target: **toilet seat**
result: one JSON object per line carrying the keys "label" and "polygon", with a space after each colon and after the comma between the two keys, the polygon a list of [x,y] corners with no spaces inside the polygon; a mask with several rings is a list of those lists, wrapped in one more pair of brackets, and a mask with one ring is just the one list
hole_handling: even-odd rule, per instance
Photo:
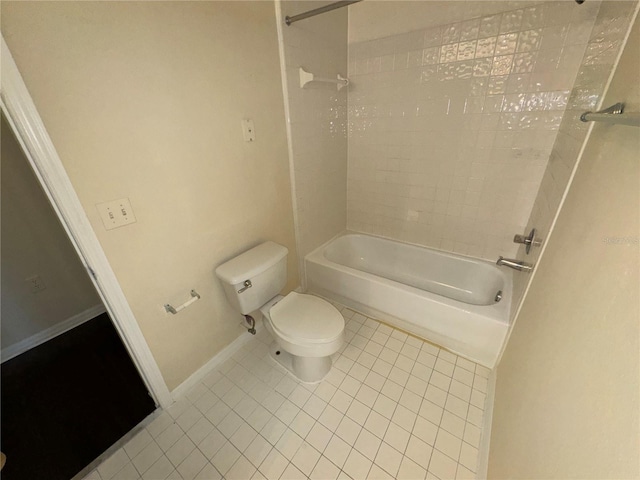
{"label": "toilet seat", "polygon": [[311,344],[320,344],[333,342],[342,336],[344,328],[344,319],[341,313],[332,305],[328,302],[312,295],[302,294],[291,292],[272,307],[269,312],[273,329],[280,335],[286,338]]}

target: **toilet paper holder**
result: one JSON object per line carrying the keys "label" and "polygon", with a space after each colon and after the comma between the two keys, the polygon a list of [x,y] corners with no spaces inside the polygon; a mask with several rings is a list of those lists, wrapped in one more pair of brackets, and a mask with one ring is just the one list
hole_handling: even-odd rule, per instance
{"label": "toilet paper holder", "polygon": [[174,307],[170,304],[165,304],[164,307],[167,313],[177,314],[177,313],[191,305],[202,297],[193,289],[189,292],[192,298],[178,307]]}

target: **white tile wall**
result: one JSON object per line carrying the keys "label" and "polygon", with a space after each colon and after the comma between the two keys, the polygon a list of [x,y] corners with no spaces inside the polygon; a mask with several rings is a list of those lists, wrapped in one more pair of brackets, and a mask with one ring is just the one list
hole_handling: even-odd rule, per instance
{"label": "white tile wall", "polygon": [[[592,1],[580,6],[572,2],[547,2],[539,5],[349,45],[349,74],[353,82],[349,93],[348,228],[455,252],[494,260],[499,255],[514,256],[517,248],[512,242],[513,234],[524,231],[558,131],[600,3]],[[358,15],[354,7],[350,15]]]}
{"label": "white tile wall", "polygon": [[[345,76],[347,72],[347,9],[342,9],[305,21],[301,21],[283,29],[288,97],[293,150],[294,190],[297,212],[298,255],[302,258],[308,253],[346,228],[346,187],[347,153],[346,115],[347,95],[346,90],[338,91],[335,85],[323,84],[311,85],[304,89],[299,88],[299,66],[319,76],[335,78],[338,73]],[[310,9],[309,2],[287,1],[282,3],[283,15],[294,15]]]}
{"label": "white tile wall", "polygon": [[281,368],[269,355],[271,339],[265,329],[218,369],[214,371],[90,474],[86,480],[193,479],[213,480],[282,479],[407,479],[471,479],[475,476],[489,370],[470,361],[338,305],[346,320],[346,343],[334,357],[334,366],[324,381],[315,385],[303,384]]}

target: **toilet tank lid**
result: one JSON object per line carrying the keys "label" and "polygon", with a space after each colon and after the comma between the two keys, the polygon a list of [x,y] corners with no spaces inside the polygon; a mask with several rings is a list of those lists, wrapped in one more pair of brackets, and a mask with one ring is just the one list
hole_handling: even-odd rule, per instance
{"label": "toilet tank lid", "polygon": [[239,284],[265,271],[276,264],[286,256],[288,252],[288,248],[271,241],[267,241],[237,256],[221,265],[216,268],[216,275],[222,280],[233,285]]}

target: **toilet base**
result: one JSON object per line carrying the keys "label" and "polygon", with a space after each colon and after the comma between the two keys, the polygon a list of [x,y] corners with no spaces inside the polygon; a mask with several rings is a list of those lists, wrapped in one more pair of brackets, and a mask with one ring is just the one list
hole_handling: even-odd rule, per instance
{"label": "toilet base", "polygon": [[315,384],[323,380],[330,370],[332,365],[331,357],[302,357],[290,354],[281,348],[274,340],[270,346],[270,355],[281,365],[298,379],[305,383]]}

